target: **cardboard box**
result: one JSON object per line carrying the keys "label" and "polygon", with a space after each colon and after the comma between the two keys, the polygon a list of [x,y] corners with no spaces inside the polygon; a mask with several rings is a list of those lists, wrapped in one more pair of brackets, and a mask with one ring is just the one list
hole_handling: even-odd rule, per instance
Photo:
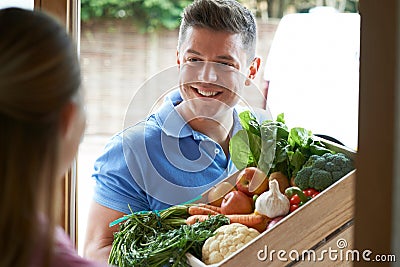
{"label": "cardboard box", "polygon": [[[353,170],[334,184],[322,192],[299,209],[287,216],[272,228],[266,231],[218,264],[207,265],[192,255],[188,255],[190,265],[194,267],[217,266],[293,266],[312,266],[316,264],[326,266],[348,266],[352,265],[352,257],[356,256],[352,253],[353,237],[353,227],[355,192],[355,184],[356,170]],[[343,153],[354,159],[356,152],[328,141],[322,140],[332,150]],[[198,202],[206,203],[207,199],[207,190]],[[225,179],[233,183],[238,173]],[[296,260],[304,251],[308,252],[304,259]]]}

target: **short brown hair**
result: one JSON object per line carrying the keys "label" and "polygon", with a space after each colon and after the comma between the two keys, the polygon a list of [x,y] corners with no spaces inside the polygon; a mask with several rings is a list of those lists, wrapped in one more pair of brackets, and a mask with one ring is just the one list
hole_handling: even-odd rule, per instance
{"label": "short brown hair", "polygon": [[249,63],[254,59],[256,46],[257,32],[255,17],[252,12],[235,0],[195,0],[193,3],[186,7],[183,13],[179,32],[178,49],[182,46],[181,45],[185,39],[187,30],[190,27],[196,27],[205,28],[217,31],[223,31],[240,34],[242,41],[243,49],[245,49],[247,54],[247,62]]}

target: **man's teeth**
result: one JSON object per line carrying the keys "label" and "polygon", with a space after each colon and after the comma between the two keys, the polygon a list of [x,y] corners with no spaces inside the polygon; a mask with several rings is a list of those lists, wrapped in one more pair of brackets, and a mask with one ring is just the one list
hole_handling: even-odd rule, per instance
{"label": "man's teeth", "polygon": [[208,91],[203,91],[199,89],[197,89],[198,93],[204,96],[208,97],[217,95],[218,92]]}

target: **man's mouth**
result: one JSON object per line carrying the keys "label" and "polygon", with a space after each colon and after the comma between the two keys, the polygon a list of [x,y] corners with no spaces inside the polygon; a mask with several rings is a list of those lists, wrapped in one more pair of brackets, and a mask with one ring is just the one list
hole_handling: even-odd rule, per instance
{"label": "man's mouth", "polygon": [[198,88],[192,86],[192,89],[196,91],[199,95],[206,97],[213,97],[221,93],[221,92],[210,90],[206,90]]}

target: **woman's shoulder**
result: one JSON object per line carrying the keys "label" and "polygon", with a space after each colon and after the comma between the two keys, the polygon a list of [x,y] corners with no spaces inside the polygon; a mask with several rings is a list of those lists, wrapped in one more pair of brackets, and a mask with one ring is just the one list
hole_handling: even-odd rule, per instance
{"label": "woman's shoulder", "polygon": [[63,230],[63,229],[57,226],[55,234],[55,248],[53,260],[51,266],[64,267],[105,267],[110,266],[105,263],[99,263],[86,259],[82,257],[78,254],[69,237]]}

